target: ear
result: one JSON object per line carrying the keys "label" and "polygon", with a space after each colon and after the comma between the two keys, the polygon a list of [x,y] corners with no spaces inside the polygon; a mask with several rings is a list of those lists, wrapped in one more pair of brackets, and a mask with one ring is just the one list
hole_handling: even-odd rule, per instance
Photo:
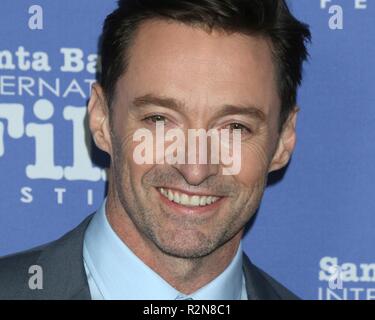
{"label": "ear", "polygon": [[88,106],[89,125],[92,136],[95,143],[98,148],[112,155],[112,151],[110,135],[109,120],[109,109],[106,102],[101,86],[96,83],[92,87],[92,91],[90,100]]}
{"label": "ear", "polygon": [[296,128],[297,114],[300,110],[296,105],[292,111],[291,111],[287,120],[284,124],[282,131],[280,135],[277,148],[273,158],[270,165],[269,172],[275,171],[280,169],[284,167],[289,161],[295,147],[296,141]]}

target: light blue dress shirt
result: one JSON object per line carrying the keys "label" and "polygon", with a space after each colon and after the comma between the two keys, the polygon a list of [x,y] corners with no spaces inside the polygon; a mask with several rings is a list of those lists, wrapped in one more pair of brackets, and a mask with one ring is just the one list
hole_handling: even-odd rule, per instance
{"label": "light blue dress shirt", "polygon": [[184,295],[174,288],[134,254],[124,242],[119,238],[110,225],[105,214],[105,200],[101,207],[93,217],[85,233],[83,253],[84,263],[92,300],[167,300],[192,298],[198,300],[247,300],[245,281],[242,268],[242,245],[241,242],[235,256],[225,270],[218,276],[203,287],[188,296]]}

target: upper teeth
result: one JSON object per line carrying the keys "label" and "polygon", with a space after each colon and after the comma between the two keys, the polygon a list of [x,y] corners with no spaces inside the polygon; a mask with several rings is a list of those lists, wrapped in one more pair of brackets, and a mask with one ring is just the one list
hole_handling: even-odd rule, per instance
{"label": "upper teeth", "polygon": [[159,188],[160,193],[170,200],[176,203],[189,206],[203,206],[211,204],[215,202],[220,199],[219,197],[211,196],[204,196],[196,195],[190,196],[186,194],[175,191],[173,191],[169,189]]}

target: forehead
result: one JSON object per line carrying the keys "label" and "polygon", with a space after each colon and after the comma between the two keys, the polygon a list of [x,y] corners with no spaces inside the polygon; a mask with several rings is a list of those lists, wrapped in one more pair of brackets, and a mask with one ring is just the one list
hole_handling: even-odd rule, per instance
{"label": "forehead", "polygon": [[[149,93],[156,93],[201,103],[203,98],[205,102],[215,103],[223,102],[223,99],[237,99],[238,104],[248,102],[263,105],[267,108],[276,103],[278,99],[273,60],[269,42],[265,39],[258,36],[251,36],[235,33],[229,35],[221,32],[215,31],[208,33],[203,29],[186,25],[181,23],[156,20],[142,23],[139,28],[130,51],[130,59],[127,71],[119,81],[120,93],[127,93],[128,97]],[[251,101],[239,101],[247,98]]]}

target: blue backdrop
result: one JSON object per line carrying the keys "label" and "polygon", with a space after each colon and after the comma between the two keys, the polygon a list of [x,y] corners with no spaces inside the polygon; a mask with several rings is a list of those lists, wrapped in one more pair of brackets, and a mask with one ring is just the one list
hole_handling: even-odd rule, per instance
{"label": "blue backdrop", "polygon": [[[375,299],[375,265],[373,245],[375,241],[375,196],[373,186],[375,178],[375,126],[374,60],[375,54],[375,9],[373,1],[359,0],[296,0],[289,2],[292,10],[297,17],[311,26],[313,42],[309,48],[311,57],[305,68],[305,78],[299,95],[298,144],[288,168],[272,176],[254,223],[244,240],[244,248],[254,262],[304,299]],[[90,85],[95,79],[98,39],[105,16],[116,7],[115,1],[83,0],[54,1],[50,0],[0,0],[0,171],[1,175],[0,196],[0,255],[23,250],[55,239],[78,224],[84,217],[96,210],[105,195],[105,173],[101,166],[107,162],[104,155],[85,147],[90,138],[85,133],[85,106],[90,94]],[[333,270],[328,267],[336,265],[340,268]],[[337,288],[331,286],[335,284],[343,284]]]}

